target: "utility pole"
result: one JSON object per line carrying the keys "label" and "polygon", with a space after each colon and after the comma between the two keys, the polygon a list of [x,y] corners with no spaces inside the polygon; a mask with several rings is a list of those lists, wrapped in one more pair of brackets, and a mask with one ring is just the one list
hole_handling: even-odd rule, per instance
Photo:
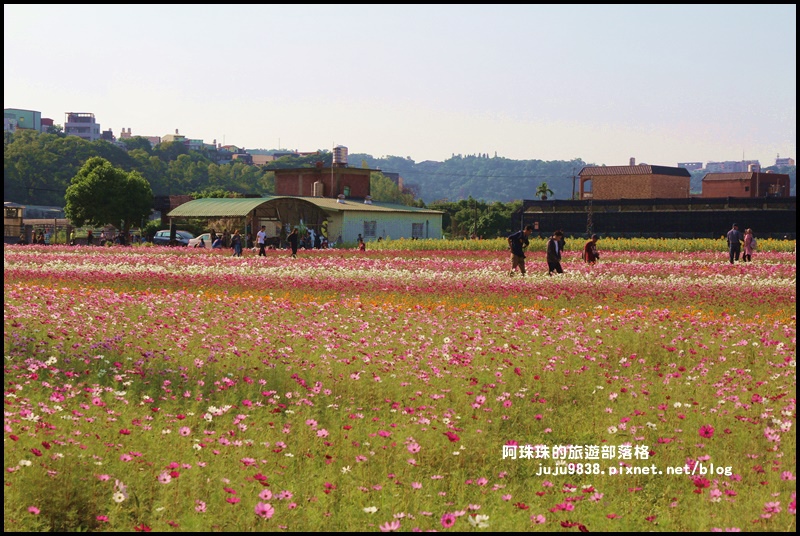
{"label": "utility pole", "polygon": [[575,169],[573,166],[572,183],[572,195],[571,199],[574,200],[575,200],[575,180],[576,178],[575,173]]}

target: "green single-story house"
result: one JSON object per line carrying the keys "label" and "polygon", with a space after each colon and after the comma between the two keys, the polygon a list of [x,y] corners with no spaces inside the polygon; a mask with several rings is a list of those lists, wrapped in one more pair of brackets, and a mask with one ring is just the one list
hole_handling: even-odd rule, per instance
{"label": "green single-story house", "polygon": [[189,218],[206,218],[237,217],[245,219],[245,228],[240,231],[255,233],[262,225],[266,226],[267,236],[271,238],[280,236],[281,228],[305,227],[323,235],[332,243],[355,242],[360,234],[367,241],[381,239],[442,239],[443,211],[373,201],[368,197],[362,200],[350,200],[341,195],[337,198],[282,196],[267,196],[258,198],[206,198],[189,201],[176,207],[167,214],[171,221]]}

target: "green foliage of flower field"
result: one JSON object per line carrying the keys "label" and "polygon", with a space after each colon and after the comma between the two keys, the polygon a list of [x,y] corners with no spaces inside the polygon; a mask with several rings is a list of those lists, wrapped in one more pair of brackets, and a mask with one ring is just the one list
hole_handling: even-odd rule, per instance
{"label": "green foliage of flower field", "polygon": [[562,276],[548,277],[538,241],[528,247],[528,277],[512,276],[505,241],[381,241],[362,253],[351,249],[301,251],[296,260],[280,249],[263,257],[178,248],[18,246],[4,247],[4,526],[7,531],[525,531],[796,531],[796,259],[793,242],[761,242],[752,262],[730,265],[719,241],[600,241],[601,262],[589,267],[579,260],[580,241],[568,242]]}

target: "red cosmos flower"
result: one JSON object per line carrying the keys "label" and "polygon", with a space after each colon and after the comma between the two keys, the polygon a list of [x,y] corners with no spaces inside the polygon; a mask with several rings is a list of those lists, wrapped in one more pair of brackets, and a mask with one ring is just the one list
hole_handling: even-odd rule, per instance
{"label": "red cosmos flower", "polygon": [[143,523],[139,525],[134,527],[135,532],[151,532],[151,528],[147,525]]}
{"label": "red cosmos flower", "polygon": [[124,435],[130,435],[131,431],[128,429],[121,429],[119,432],[119,434]]}
{"label": "red cosmos flower", "polygon": [[522,502],[518,502],[514,504],[514,506],[522,510],[526,510],[530,507],[526,504]]}
{"label": "red cosmos flower", "polygon": [[580,525],[579,523],[575,522],[565,521],[561,521],[560,525],[564,528],[570,528],[575,527]]}
{"label": "red cosmos flower", "polygon": [[171,477],[176,479],[177,478],[180,476],[180,473],[177,471],[174,470],[169,473]]}
{"label": "red cosmos flower", "polygon": [[46,441],[42,441],[42,445],[45,449],[49,450],[51,447],[50,443]]}
{"label": "red cosmos flower", "polygon": [[447,436],[450,442],[457,442],[461,439],[458,435],[453,432],[448,431],[443,434]]}
{"label": "red cosmos flower", "polygon": [[701,426],[698,433],[701,437],[708,438],[712,438],[714,434],[714,428],[710,425],[705,425]]}
{"label": "red cosmos flower", "polygon": [[32,448],[30,449],[33,454],[38,457],[42,456],[42,452],[38,449],[36,448]]}

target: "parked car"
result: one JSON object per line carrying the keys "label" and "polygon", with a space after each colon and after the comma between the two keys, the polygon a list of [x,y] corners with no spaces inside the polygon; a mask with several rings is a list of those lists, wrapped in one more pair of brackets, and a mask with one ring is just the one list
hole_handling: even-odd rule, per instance
{"label": "parked car", "polygon": [[207,249],[211,249],[212,246],[210,233],[204,233],[200,235],[191,239],[188,243],[188,247],[199,247],[202,239]]}
{"label": "parked car", "polygon": [[[163,245],[167,246],[171,245],[170,238],[171,230],[161,230],[156,232],[153,238],[153,245]],[[175,233],[175,245],[182,246],[187,246],[190,240],[194,238],[193,234],[187,231],[177,230]]]}

